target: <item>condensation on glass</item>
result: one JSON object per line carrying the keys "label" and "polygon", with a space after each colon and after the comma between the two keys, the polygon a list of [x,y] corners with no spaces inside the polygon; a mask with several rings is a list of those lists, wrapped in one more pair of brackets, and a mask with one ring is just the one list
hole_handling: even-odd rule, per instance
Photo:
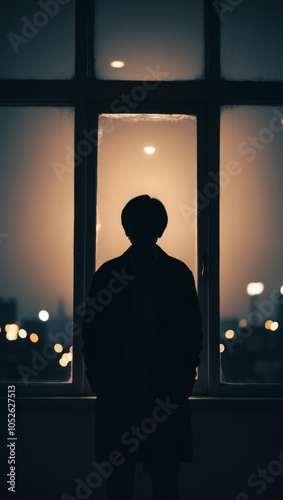
{"label": "condensation on glass", "polygon": [[283,107],[271,106],[240,107],[223,108],[221,120],[220,219],[220,324],[221,378],[222,382],[240,383],[283,383],[283,363],[282,359],[283,343],[283,241],[282,224],[283,202],[283,171],[282,167],[283,145]]}
{"label": "condensation on glass", "polygon": [[6,2],[2,9],[0,20],[0,30],[1,34],[0,55],[1,65],[0,78],[19,79],[70,79],[74,77],[75,65],[75,0],[62,0],[54,2],[27,0],[23,2]]}
{"label": "condensation on glass", "polygon": [[233,7],[226,2],[219,2],[220,5],[216,8],[220,17],[221,23],[221,49],[222,75],[225,79],[232,80],[269,80],[274,81],[283,79],[282,46],[282,32],[283,2],[276,0],[250,0],[246,1],[238,2],[238,6]]}
{"label": "condensation on glass", "polygon": [[0,304],[0,352],[1,382],[11,380],[25,384],[33,382],[72,382],[72,326],[73,266],[73,238],[74,204],[73,200],[74,174],[73,155],[69,155],[74,145],[74,113],[72,108],[22,107],[1,107],[0,112],[0,128],[1,156],[0,183],[1,187],[0,208],[1,217],[0,236],[0,269],[1,281]]}
{"label": "condensation on glass", "polygon": [[196,117],[187,115],[133,114],[102,114],[99,118],[98,179],[97,204],[97,240],[96,269],[106,261],[123,253],[130,245],[121,224],[121,212],[126,203],[134,197],[144,194],[157,198],[164,204],[168,213],[169,222],[163,236],[157,243],[167,253],[185,262],[190,267],[196,279],[197,273],[197,221],[196,199],[197,187],[196,128]]}
{"label": "condensation on glass", "polygon": [[[139,5],[129,0],[118,1],[114,0],[96,0],[95,5],[95,37],[94,41],[95,55],[95,75],[97,79],[118,80],[153,80],[157,81],[170,80],[188,80],[203,78],[204,72],[204,39],[203,16],[203,0],[178,1],[161,0],[153,1],[145,0]],[[150,91],[147,86],[144,91]]]}

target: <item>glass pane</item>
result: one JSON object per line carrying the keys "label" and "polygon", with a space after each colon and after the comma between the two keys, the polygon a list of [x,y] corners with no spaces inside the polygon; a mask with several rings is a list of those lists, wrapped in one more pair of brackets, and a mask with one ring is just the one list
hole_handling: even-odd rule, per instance
{"label": "glass pane", "polygon": [[5,6],[2,10],[0,20],[0,30],[1,34],[0,55],[1,65],[0,78],[21,79],[70,79],[74,77],[75,63],[75,0],[36,0],[25,0],[24,2],[20,1],[5,2]]}
{"label": "glass pane", "polygon": [[[121,210],[131,198],[144,194],[160,199],[168,213],[169,222],[163,236],[157,243],[164,251],[186,263],[197,278],[197,257],[196,246],[197,242],[196,205],[197,180],[196,169],[196,117],[185,115],[116,115],[102,114],[99,119],[99,132],[100,136],[98,156],[97,243],[96,268],[108,260],[121,254],[130,246],[121,224]],[[145,147],[152,147],[156,150],[151,154],[145,152]]]}
{"label": "glass pane", "polygon": [[95,16],[95,74],[97,78],[112,80],[189,80],[203,77],[204,65],[203,4],[203,0],[192,0],[188,1],[178,0],[174,2],[167,0],[145,0],[139,5],[129,0],[123,0],[119,2],[115,0],[97,0]]}
{"label": "glass pane", "polygon": [[66,361],[71,360],[72,328],[73,261],[73,206],[74,166],[69,151],[73,149],[74,137],[74,119],[73,110],[68,108],[2,107],[0,111],[0,134],[2,162],[0,173],[0,183],[2,190],[0,201],[1,224],[0,229],[0,271],[1,281],[0,304],[0,361],[2,381],[12,380],[25,383],[47,381],[71,381],[71,363]]}
{"label": "glass pane", "polygon": [[[216,8],[221,20],[221,34],[222,42],[221,46],[222,62],[222,74],[224,78],[232,80],[283,80],[282,41],[282,28],[283,2],[276,0],[248,0],[250,1],[227,2],[218,2],[222,5]],[[238,3],[238,6],[233,7],[227,3]]]}
{"label": "glass pane", "polygon": [[221,347],[221,372],[222,382],[263,383],[283,383],[283,264],[282,260],[283,248],[282,216],[283,210],[283,171],[282,167],[283,145],[282,139],[283,129],[283,107],[246,107],[224,108],[221,120],[220,226],[220,259]]}

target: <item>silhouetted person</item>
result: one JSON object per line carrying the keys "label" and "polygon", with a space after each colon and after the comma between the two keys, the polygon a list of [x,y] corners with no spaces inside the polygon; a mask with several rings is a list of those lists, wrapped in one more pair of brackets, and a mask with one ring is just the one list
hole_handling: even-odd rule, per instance
{"label": "silhouetted person", "polygon": [[103,264],[94,275],[86,305],[83,329],[84,353],[86,372],[92,391],[97,394],[95,435],[96,443],[96,461],[107,462],[105,469],[108,479],[108,500],[133,500],[133,480],[136,463],[143,462],[145,470],[150,472],[155,500],[177,500],[180,462],[191,462],[193,456],[190,417],[188,398],[193,389],[202,341],[200,313],[193,275],[184,263],[166,254],[156,243],[163,233],[167,224],[167,214],[162,202],[145,195],[130,200],[122,211],[122,225],[132,244],[122,255]]}

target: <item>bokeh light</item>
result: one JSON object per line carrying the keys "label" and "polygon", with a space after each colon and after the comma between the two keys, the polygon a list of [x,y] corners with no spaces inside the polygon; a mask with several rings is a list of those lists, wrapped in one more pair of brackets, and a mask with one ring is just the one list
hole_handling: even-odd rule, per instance
{"label": "bokeh light", "polygon": [[36,343],[38,342],[39,338],[37,334],[36,333],[32,333],[29,338],[30,338],[31,342]]}
{"label": "bokeh light", "polygon": [[20,329],[18,334],[20,338],[25,338],[27,337],[27,333],[26,330],[22,329]]}
{"label": "bokeh light", "polygon": [[220,343],[219,346],[220,353],[224,352],[225,348],[224,344]]}
{"label": "bokeh light", "polygon": [[49,313],[45,310],[41,310],[38,315],[39,319],[44,322],[47,321],[48,321],[49,317]]}
{"label": "bokeh light", "polygon": [[259,295],[264,291],[264,284],[261,282],[252,282],[247,285],[247,291],[248,295],[252,296]]}
{"label": "bokeh light", "polygon": [[61,344],[57,343],[54,345],[54,351],[58,353],[61,353],[63,350],[63,346]]}
{"label": "bokeh light", "polygon": [[227,339],[231,339],[235,336],[235,332],[231,329],[230,329],[225,332],[225,336]]}
{"label": "bokeh light", "polygon": [[275,321],[274,323],[273,321],[270,327],[271,332],[272,331],[276,331],[277,330],[279,326],[278,322]]}

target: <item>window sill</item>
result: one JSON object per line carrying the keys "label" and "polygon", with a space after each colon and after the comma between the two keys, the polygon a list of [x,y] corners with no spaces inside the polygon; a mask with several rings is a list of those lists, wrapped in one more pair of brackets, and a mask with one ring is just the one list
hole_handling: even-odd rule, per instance
{"label": "window sill", "polygon": [[[192,411],[212,410],[216,411],[221,410],[274,410],[283,409],[283,398],[265,398],[251,397],[247,398],[239,397],[190,397],[190,407]],[[72,397],[30,397],[20,397],[16,398],[16,405],[17,409],[51,409],[82,410],[95,408],[96,396]],[[0,397],[0,408],[7,408],[7,397]]]}

